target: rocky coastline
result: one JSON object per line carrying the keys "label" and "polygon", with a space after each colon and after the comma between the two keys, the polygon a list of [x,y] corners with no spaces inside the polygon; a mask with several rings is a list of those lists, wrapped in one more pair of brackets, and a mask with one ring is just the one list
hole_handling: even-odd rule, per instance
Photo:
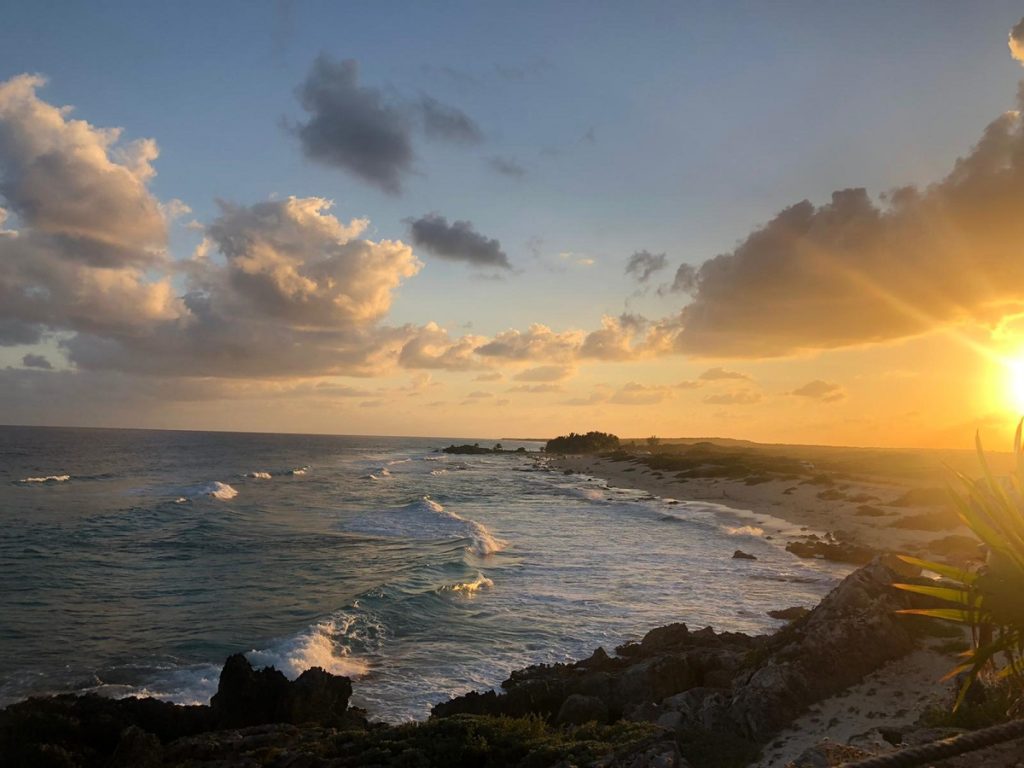
{"label": "rocky coastline", "polygon": [[[291,682],[275,669],[254,670],[241,653],[228,658],[210,706],[182,706],[150,699],[106,699],[94,695],[33,698],[0,711],[0,764],[7,766],[268,766],[290,768],[385,765],[662,766],[745,766],[755,761],[778,732],[818,703],[919,647],[927,636],[925,621],[896,615],[916,598],[891,588],[892,580],[913,578],[896,559],[881,555],[846,578],[818,606],[771,635],[751,636],[672,624],[649,631],[640,642],[622,644],[611,654],[599,647],[589,658],[574,663],[532,667],[511,673],[499,692],[470,693],[437,705],[428,722],[394,726],[371,722],[367,713],[349,706],[353,682],[314,667]],[[913,734],[910,726],[886,730],[888,748]]]}

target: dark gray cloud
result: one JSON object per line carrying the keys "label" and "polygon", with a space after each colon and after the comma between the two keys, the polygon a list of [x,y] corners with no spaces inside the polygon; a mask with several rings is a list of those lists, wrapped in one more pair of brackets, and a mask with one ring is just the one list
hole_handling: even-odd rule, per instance
{"label": "dark gray cloud", "polygon": [[484,236],[475,230],[470,221],[455,221],[450,224],[445,217],[433,212],[411,222],[411,235],[414,244],[423,247],[439,257],[447,260],[464,262],[479,267],[496,267],[504,269],[511,269],[511,265],[498,240]]}
{"label": "dark gray cloud", "polygon": [[396,96],[386,98],[382,89],[359,84],[359,64],[354,60],[335,61],[322,53],[316,58],[308,75],[297,91],[301,106],[308,114],[308,119],[291,126],[308,158],[345,170],[391,194],[400,194],[405,176],[412,172],[416,156],[413,138],[414,131],[421,131],[427,138],[461,144],[476,144],[483,140],[483,133],[475,121],[463,111],[427,95],[411,102]]}
{"label": "dark gray cloud", "polygon": [[523,178],[526,174],[526,169],[513,159],[499,156],[493,156],[487,159],[488,166],[494,171],[502,175],[514,178]]}
{"label": "dark gray cloud", "polygon": [[630,275],[640,283],[646,283],[653,274],[667,267],[667,257],[666,253],[653,254],[645,250],[633,253],[629,258],[625,268],[625,274]]}
{"label": "dark gray cloud", "polygon": [[306,79],[297,90],[302,108],[309,114],[308,120],[294,127],[305,153],[309,158],[344,169],[392,194],[400,193],[402,177],[411,170],[414,156],[411,134],[412,127],[404,109],[386,102],[381,91],[358,83],[359,67],[355,60],[335,61],[322,54],[316,58]]}
{"label": "dark gray cloud", "polygon": [[659,295],[665,295],[671,293],[682,293],[693,294],[697,288],[697,268],[689,264],[684,263],[679,265],[675,274],[672,282],[659,287],[658,291]]}
{"label": "dark gray cloud", "polygon": [[29,368],[34,368],[48,370],[52,370],[53,367],[49,360],[43,355],[29,353],[23,356],[22,361],[22,365]]}
{"label": "dark gray cloud", "polygon": [[415,110],[421,122],[425,134],[428,138],[466,144],[477,144],[483,140],[483,134],[480,128],[467,114],[455,107],[444,104],[429,96],[423,96],[415,106]]}

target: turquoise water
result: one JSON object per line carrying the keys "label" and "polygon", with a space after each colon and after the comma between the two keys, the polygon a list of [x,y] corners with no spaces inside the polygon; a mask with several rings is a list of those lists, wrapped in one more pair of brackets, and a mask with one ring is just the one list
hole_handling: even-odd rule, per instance
{"label": "turquoise water", "polygon": [[[258,664],[274,664],[291,676],[314,664],[355,678],[355,702],[390,721],[425,717],[431,704],[467,690],[492,688],[512,670],[530,663],[566,660],[643,635],[647,629],[673,621],[734,631],[762,632],[779,625],[764,614],[769,609],[817,602],[849,569],[821,562],[797,560],[760,534],[786,526],[766,516],[699,502],[672,503],[630,490],[610,489],[594,478],[549,471],[533,443],[504,443],[529,448],[527,455],[449,456],[435,451],[454,439],[342,437],[0,427],[0,706],[35,693],[96,690],[113,696],[146,693],[181,702],[207,702],[225,656],[243,650]],[[730,559],[736,547],[759,556],[757,562]]]}

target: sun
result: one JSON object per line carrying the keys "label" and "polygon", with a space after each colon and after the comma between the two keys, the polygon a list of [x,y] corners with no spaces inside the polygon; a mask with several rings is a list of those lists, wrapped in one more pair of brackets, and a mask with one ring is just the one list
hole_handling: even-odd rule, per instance
{"label": "sun", "polygon": [[1016,412],[1024,414],[1024,355],[1006,361],[1005,400],[1007,405]]}

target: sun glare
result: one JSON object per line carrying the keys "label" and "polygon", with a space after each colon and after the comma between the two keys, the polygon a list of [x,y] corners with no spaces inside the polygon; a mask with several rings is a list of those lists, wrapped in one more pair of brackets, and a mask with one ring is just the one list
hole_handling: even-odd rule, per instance
{"label": "sun glare", "polygon": [[1024,413],[1024,355],[1006,362],[1005,400],[1007,405],[1017,413]]}

